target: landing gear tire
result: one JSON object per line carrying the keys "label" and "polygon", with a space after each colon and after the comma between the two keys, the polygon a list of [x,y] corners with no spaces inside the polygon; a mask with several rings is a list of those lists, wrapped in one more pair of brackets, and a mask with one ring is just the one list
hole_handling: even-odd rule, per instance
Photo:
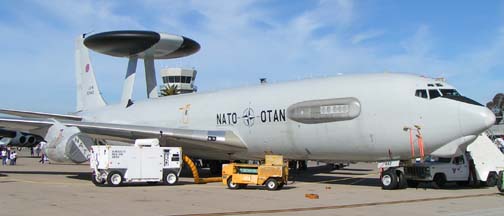
{"label": "landing gear tire", "polygon": [[383,172],[381,178],[380,178],[382,186],[382,189],[387,190],[392,190],[397,188],[398,184],[398,179],[395,169],[388,169],[388,170]]}
{"label": "landing gear tire", "polygon": [[232,182],[232,178],[229,178],[227,181],[227,185],[229,189],[234,190],[238,189],[240,188],[239,184],[234,183]]}
{"label": "landing gear tire", "polygon": [[265,185],[268,190],[273,191],[278,189],[279,188],[279,184],[277,180],[275,179],[270,179],[266,181]]}
{"label": "landing gear tire", "polygon": [[489,174],[487,178],[486,184],[485,185],[489,187],[493,187],[496,186],[497,182],[497,178],[498,178],[496,174],[492,172],[492,173]]}
{"label": "landing gear tire", "polygon": [[444,175],[440,174],[436,174],[434,177],[433,182],[433,187],[437,189],[440,189],[444,187],[446,183],[446,179]]}
{"label": "landing gear tire", "polygon": [[165,174],[163,178],[163,181],[165,184],[172,185],[176,184],[178,181],[178,175],[177,177],[176,173],[172,172],[169,172]]}
{"label": "landing gear tire", "polygon": [[103,186],[105,184],[106,180],[100,177],[102,176],[98,175],[98,177],[94,172],[91,176],[91,180],[94,185],[99,186]]}
{"label": "landing gear tire", "polygon": [[123,180],[123,177],[121,173],[117,171],[113,171],[108,174],[107,181],[108,185],[115,187],[116,187],[122,184]]}
{"label": "landing gear tire", "polygon": [[220,161],[216,160],[212,160],[209,162],[210,172],[213,175],[222,175],[222,164],[224,164]]}

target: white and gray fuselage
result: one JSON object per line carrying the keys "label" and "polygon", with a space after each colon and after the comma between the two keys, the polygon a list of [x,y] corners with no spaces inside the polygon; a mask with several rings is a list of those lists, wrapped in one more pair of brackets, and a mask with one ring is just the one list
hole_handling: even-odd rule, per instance
{"label": "white and gray fuselage", "polygon": [[[435,90],[446,89],[455,90],[449,84],[432,79],[413,75],[384,73],[303,80],[203,93],[195,93],[157,98],[137,102],[126,108],[122,105],[112,105],[80,113],[86,122],[95,122],[139,125],[198,130],[222,130],[233,131],[241,140],[246,147],[243,151],[231,154],[224,152],[189,149],[184,151],[191,156],[209,159],[262,159],[265,153],[281,154],[290,159],[369,161],[410,158],[410,134],[403,128],[420,126],[427,154],[450,142],[457,140],[467,142],[493,124],[495,118],[489,110],[482,106],[447,97],[425,98],[415,94],[420,90]],[[168,146],[177,143],[163,143]]]}

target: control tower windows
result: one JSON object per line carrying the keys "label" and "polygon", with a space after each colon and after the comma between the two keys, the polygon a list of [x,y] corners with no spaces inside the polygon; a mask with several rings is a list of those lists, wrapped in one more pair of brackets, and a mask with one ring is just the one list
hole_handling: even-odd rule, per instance
{"label": "control tower windows", "polygon": [[192,79],[192,77],[186,76],[170,76],[168,77],[162,77],[164,83],[191,83]]}

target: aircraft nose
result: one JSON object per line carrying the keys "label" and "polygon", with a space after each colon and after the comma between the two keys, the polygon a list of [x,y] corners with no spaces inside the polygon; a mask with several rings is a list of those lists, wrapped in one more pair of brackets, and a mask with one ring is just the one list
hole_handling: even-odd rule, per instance
{"label": "aircraft nose", "polygon": [[467,104],[462,105],[464,106],[460,106],[460,112],[459,112],[461,132],[465,135],[478,135],[489,128],[495,124],[496,118],[493,112],[487,108],[483,106],[478,106]]}

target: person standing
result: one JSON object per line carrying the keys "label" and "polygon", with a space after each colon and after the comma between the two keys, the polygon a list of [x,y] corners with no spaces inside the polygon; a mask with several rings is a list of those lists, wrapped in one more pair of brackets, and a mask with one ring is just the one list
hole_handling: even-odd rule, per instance
{"label": "person standing", "polygon": [[41,157],[40,156],[41,149],[40,148],[41,144],[39,143],[36,147],[36,151],[35,149],[37,157]]}
{"label": "person standing", "polygon": [[2,148],[1,153],[2,162],[2,166],[8,165],[7,164],[7,150],[4,148]]}
{"label": "person standing", "polygon": [[31,157],[35,156],[34,155],[34,150],[32,146],[30,149]]}
{"label": "person standing", "polygon": [[47,159],[46,160],[45,149],[47,143],[45,141],[41,141],[39,144],[40,148],[41,153],[42,152],[40,161],[39,162],[43,164],[45,163]]}
{"label": "person standing", "polygon": [[10,165],[16,165],[17,155],[16,151],[14,151],[10,153]]}

